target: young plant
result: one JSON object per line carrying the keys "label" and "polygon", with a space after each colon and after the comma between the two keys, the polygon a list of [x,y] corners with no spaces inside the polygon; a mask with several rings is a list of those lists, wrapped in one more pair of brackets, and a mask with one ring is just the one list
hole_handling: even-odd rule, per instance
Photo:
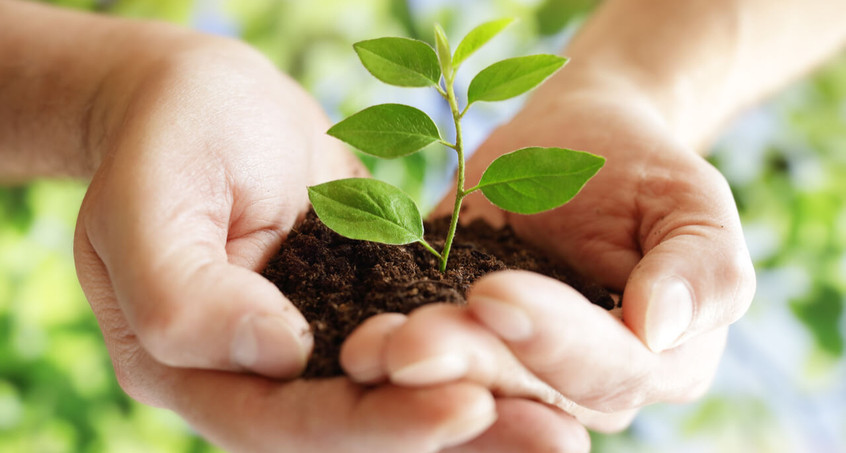
{"label": "young plant", "polygon": [[397,86],[434,88],[449,104],[455,128],[455,140],[451,143],[443,139],[434,121],[421,110],[402,104],[382,104],[369,107],[334,125],[327,133],[370,155],[390,159],[412,154],[435,142],[453,149],[457,155],[457,182],[452,216],[443,249],[439,252],[424,239],[423,220],[415,202],[400,189],[384,182],[367,178],[352,178],[332,181],[308,188],[309,198],[318,217],[331,229],[348,238],[399,245],[418,242],[438,258],[440,271],[445,272],[463,199],[472,192],[481,191],[488,200],[502,209],[521,214],[535,214],[567,203],[604,164],[604,158],[584,152],[558,148],[528,147],[504,154],[492,162],[476,185],[465,189],[465,161],[461,122],[471,105],[477,102],[505,100],[525,93],[559,70],[568,60],[559,56],[543,54],[504,59],[480,71],[469,84],[464,109],[460,108],[454,86],[456,72],[464,61],[508,25],[512,19],[503,19],[482,24],[468,33],[453,52],[441,27],[435,26],[436,51],[424,41],[395,37],[389,37],[357,42],[354,48],[365,68],[380,81]]}

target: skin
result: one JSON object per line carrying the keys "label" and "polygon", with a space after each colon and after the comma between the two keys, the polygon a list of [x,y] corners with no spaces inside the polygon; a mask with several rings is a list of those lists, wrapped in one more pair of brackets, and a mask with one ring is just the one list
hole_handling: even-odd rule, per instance
{"label": "skin", "polygon": [[[577,428],[576,445],[586,445],[586,438],[575,419],[536,402],[494,397],[486,387],[470,383],[452,383],[422,389],[394,386],[364,387],[345,378],[317,381],[287,380],[301,372],[312,342],[304,320],[276,288],[257,273],[307,207],[306,185],[363,173],[357,162],[337,143],[323,134],[329,125],[315,102],[256,52],[239,43],[156,24],[118,20],[63,11],[27,2],[0,1],[0,107],[0,180],[22,181],[41,176],[90,178],[90,185],[79,214],[74,253],[80,282],[101,328],[120,384],[129,395],[143,403],[176,411],[211,441],[229,451],[372,451],[433,452],[455,447],[465,451],[512,451],[569,442],[570,426]],[[533,418],[545,436],[530,436],[513,428],[517,420]]]}
{"label": "skin", "polygon": [[[653,401],[693,399],[705,390],[724,343],[726,326],[746,310],[755,284],[726,182],[694,152],[735,109],[825,57],[840,41],[831,2],[802,2],[799,16],[783,2],[648,2],[607,1],[567,52],[576,61],[593,62],[549,82],[513,121],[494,133],[469,164],[471,182],[493,157],[522,144],[568,146],[607,155],[610,164],[575,202],[547,215],[527,219],[492,212],[479,197],[467,199],[468,213],[510,223],[522,234],[555,245],[552,250],[624,294],[625,325],[588,305],[568,288],[530,274],[503,272],[475,285],[466,311],[431,307],[406,317],[374,318],[345,348],[345,363],[354,381],[391,383],[364,386],[345,378],[322,381],[276,381],[299,373],[311,343],[301,317],[276,290],[256,274],[307,205],[303,186],[360,172],[348,156],[322,134],[327,124],[313,101],[262,58],[240,44],[161,26],[74,14],[27,3],[0,0],[0,153],[3,181],[22,181],[42,175],[92,178],[79,218],[75,253],[80,281],[99,321],[121,386],[138,401],[175,410],[212,441],[228,450],[241,451],[587,451],[590,443],[583,425],[611,431],[626,426],[636,408]],[[669,274],[681,277],[695,304],[689,320],[671,302],[663,317],[652,315],[653,288]],[[463,345],[451,375],[411,366],[437,358],[447,345]],[[764,71],[751,56],[772,41],[798,51],[793,59],[768,59]],[[653,36],[662,24],[673,37],[648,44],[631,36]],[[727,40],[712,27],[725,25],[720,10],[732,13]],[[787,32],[771,40],[766,32],[777,24]],[[441,326],[443,335],[422,338],[421,332]],[[745,85],[738,74],[757,74],[761,78]],[[804,41],[783,36],[814,36],[814,46]],[[673,285],[670,301],[685,296]],[[732,55],[734,64],[720,64],[722,55]],[[716,74],[694,65],[705,60]],[[718,97],[720,108],[701,108]],[[646,51],[627,49],[636,42]]]}
{"label": "skin", "polygon": [[[385,379],[404,386],[410,383],[397,378],[406,368],[442,355],[459,355],[467,371],[442,379],[420,379],[428,370],[416,369],[419,385],[463,379],[484,384],[504,395],[530,395],[568,411],[595,430],[612,431],[626,427],[637,407],[660,401],[686,402],[701,396],[710,382],[723,349],[727,326],[745,312],[754,291],[754,276],[730,192],[721,176],[698,156],[669,139],[658,121],[649,122],[650,111],[629,102],[618,108],[620,98],[605,91],[584,97],[582,91],[547,114],[527,111],[493,134],[481,152],[504,150],[533,145],[586,149],[609,158],[605,167],[570,204],[549,213],[533,216],[505,215],[476,200],[468,200],[467,218],[479,215],[500,223],[509,222],[520,234],[576,266],[581,272],[622,293],[625,323],[591,304],[566,285],[526,272],[508,272],[486,277],[470,290],[467,309],[442,307],[421,309],[411,314],[404,324],[396,324],[367,350],[354,344],[369,334],[365,325],[352,335],[341,361],[354,380],[362,363],[383,373],[369,382]],[[662,350],[650,350],[647,315],[653,293],[668,276],[685,278],[685,285],[697,292],[697,320],[688,319]],[[523,366],[517,378],[501,371],[515,369],[514,362]],[[471,180],[479,176],[481,166],[473,165]],[[526,327],[512,322],[516,316],[526,319]],[[466,323],[488,327],[472,330],[462,326]],[[672,322],[675,312],[671,304],[669,318],[658,323]],[[596,130],[595,123],[615,131]],[[689,261],[691,250],[701,259]],[[674,178],[679,172],[688,175],[685,179]],[[557,124],[572,126],[562,130]]]}
{"label": "skin", "polygon": [[[495,131],[468,163],[468,182],[477,181],[487,164],[503,153],[526,146],[556,146],[589,151],[607,157],[607,164],[570,204],[536,216],[521,216],[498,211],[476,194],[467,198],[464,221],[480,215],[495,224],[509,223],[517,233],[623,296],[623,321],[589,304],[582,296],[562,283],[526,272],[503,272],[486,277],[469,290],[467,307],[426,306],[399,320],[372,319],[351,335],[342,353],[342,364],[354,381],[418,387],[449,382],[475,382],[489,387],[495,394],[533,398],[572,414],[588,428],[614,432],[628,425],[638,408],[656,402],[684,402],[698,398],[708,389],[724,348],[728,326],[745,313],[754,295],[755,278],[731,192],[724,178],[700,156],[719,129],[736,112],[813,67],[845,44],[846,32],[836,21],[846,8],[844,1],[768,2],[755,0],[689,1],[656,0],[644,2],[610,0],[603,3],[564,52],[573,62],[539,89],[515,118]],[[443,202],[439,212],[448,213],[449,201]],[[796,55],[796,59],[774,58],[778,55]]]}

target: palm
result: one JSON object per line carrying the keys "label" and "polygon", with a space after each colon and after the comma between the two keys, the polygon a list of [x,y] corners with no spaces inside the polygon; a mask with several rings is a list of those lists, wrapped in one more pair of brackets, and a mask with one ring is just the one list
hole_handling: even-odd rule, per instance
{"label": "palm", "polygon": [[622,291],[630,274],[645,253],[673,234],[681,227],[709,226],[712,217],[705,216],[726,207],[727,188],[721,176],[699,156],[681,147],[660,125],[633,108],[619,105],[596,105],[597,101],[582,101],[557,110],[554,115],[537,115],[527,110],[502,129],[496,131],[468,165],[470,182],[477,179],[487,163],[501,153],[527,146],[556,146],[587,151],[607,157],[606,165],[571,202],[554,210],[531,216],[501,213],[478,195],[467,199],[469,217],[480,215],[498,222],[507,222],[524,238],[554,253],[586,275],[615,290]]}

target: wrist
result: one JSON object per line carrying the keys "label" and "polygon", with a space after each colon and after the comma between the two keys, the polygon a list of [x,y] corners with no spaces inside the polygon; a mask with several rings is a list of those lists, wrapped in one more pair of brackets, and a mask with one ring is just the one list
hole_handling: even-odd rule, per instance
{"label": "wrist", "polygon": [[574,59],[573,63],[545,84],[530,101],[527,107],[554,104],[560,107],[587,99],[607,105],[616,105],[625,110],[634,111],[653,121],[661,124],[676,141],[698,151],[703,151],[715,132],[725,119],[726,111],[721,101],[720,82],[715,80],[713,84],[705,88],[682,72],[663,75],[646,71],[636,65],[630,65],[625,62],[581,61]]}
{"label": "wrist", "polygon": [[227,143],[242,144],[248,130],[261,136],[283,137],[276,152],[290,164],[290,170],[294,176],[307,178],[309,184],[346,177],[361,170],[360,164],[340,143],[325,134],[330,125],[321,107],[298,83],[279,71],[267,58],[243,42],[154,24],[135,39],[142,43],[138,51],[117,64],[101,84],[88,127],[88,159],[96,165],[109,161],[110,155],[120,152],[124,144],[119,142],[125,136],[150,136],[152,130],[169,138],[171,148],[178,142],[223,160],[232,152]]}
{"label": "wrist", "polygon": [[630,116],[637,116],[670,130],[678,117],[675,111],[668,106],[665,96],[646,89],[633,78],[618,71],[612,71],[583,65],[575,68],[568,66],[538,89],[528,101],[521,113],[529,117],[562,111],[569,112],[575,109],[612,109],[616,111],[623,110]]}
{"label": "wrist", "polygon": [[114,129],[112,125],[122,120],[122,113],[150,68],[173,54],[208,45],[203,43],[216,39],[164,24],[113,18],[43,5],[32,2],[0,2],[0,27],[6,39],[0,41],[3,62],[0,66],[0,158],[5,164],[0,171],[0,178],[6,181],[24,181],[36,177],[90,177],[102,159],[105,140]]}
{"label": "wrist", "polygon": [[[112,151],[120,147],[117,141],[141,119],[146,122],[153,121],[159,116],[173,119],[180,116],[191,122],[193,136],[206,137],[210,134],[222,135],[229,132],[218,124],[226,118],[225,103],[252,95],[264,85],[269,92],[284,78],[269,61],[245,44],[235,40],[207,35],[163,24],[142,23],[125,46],[121,57],[114,60],[98,85],[97,91],[92,100],[85,126],[85,158],[91,170],[96,170]],[[156,124],[141,127],[160,127]]]}
{"label": "wrist", "polygon": [[738,108],[738,98],[731,93],[737,74],[738,58],[742,36],[742,17],[739,0],[692,0],[681,2],[670,0],[654,0],[646,4],[624,0],[607,0],[594,14],[564,50],[564,54],[572,58],[571,64],[548,83],[563,91],[594,86],[620,93],[627,99],[637,99],[650,105],[662,118],[678,141],[697,148],[705,144],[725,119]]}

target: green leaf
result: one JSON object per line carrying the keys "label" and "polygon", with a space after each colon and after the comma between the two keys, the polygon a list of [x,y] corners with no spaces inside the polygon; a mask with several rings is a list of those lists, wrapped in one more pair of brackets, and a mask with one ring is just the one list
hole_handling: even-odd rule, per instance
{"label": "green leaf", "polygon": [[564,28],[571,24],[585,15],[595,8],[599,0],[545,0],[539,5],[534,14],[538,33],[542,36],[548,36],[555,35],[562,32]]}
{"label": "green leaf", "polygon": [[440,63],[441,68],[447,78],[452,77],[453,68],[451,52],[449,42],[443,29],[439,24],[435,24],[434,28],[435,32],[435,38],[437,53]]}
{"label": "green leaf", "polygon": [[506,18],[487,22],[476,27],[467,34],[458,45],[452,60],[453,67],[458,67],[463,61],[489,41],[515,20],[511,18]]}
{"label": "green leaf", "polygon": [[412,39],[395,37],[387,37],[358,42],[353,46],[362,63],[369,72],[381,81],[393,85],[411,87],[421,87],[439,84],[441,72],[437,56],[431,46],[422,41]]}
{"label": "green leaf", "polygon": [[505,210],[521,214],[534,214],[563,205],[576,195],[588,180],[595,175],[604,164],[605,158],[584,152],[558,148],[529,147],[521,149],[501,156],[492,162],[485,171],[478,185],[488,200]]}
{"label": "green leaf", "polygon": [[384,158],[394,158],[411,154],[432,143],[441,139],[438,129],[433,120],[425,113],[413,107],[401,104],[380,104],[365,109],[338,123],[329,129],[327,133],[351,145],[368,154]]}
{"label": "green leaf", "polygon": [[352,239],[364,240],[397,245],[421,241],[423,237],[423,227],[422,218],[413,200],[401,190],[387,183],[369,178],[351,178],[327,182],[319,185],[308,187],[309,198],[318,216],[325,225],[339,234]]}
{"label": "green leaf", "polygon": [[468,91],[468,103],[479,101],[498,101],[508,99],[524,93],[538,85],[558,70],[567,62],[567,58],[545,54],[535,55],[511,58],[495,63],[484,69],[471,81]]}

